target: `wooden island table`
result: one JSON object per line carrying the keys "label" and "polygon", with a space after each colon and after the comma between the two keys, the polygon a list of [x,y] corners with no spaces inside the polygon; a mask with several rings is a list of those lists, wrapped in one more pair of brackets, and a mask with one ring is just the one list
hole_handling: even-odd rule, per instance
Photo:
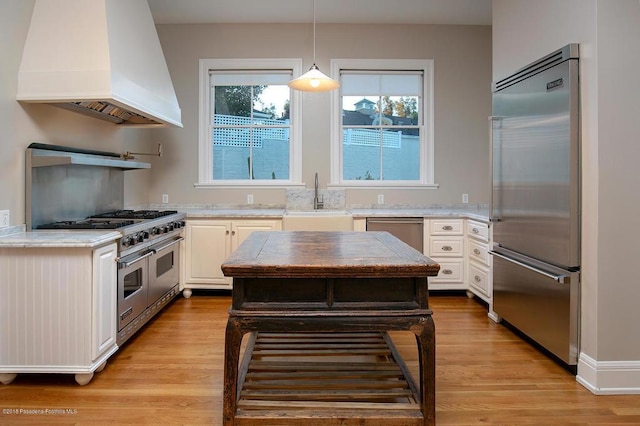
{"label": "wooden island table", "polygon": [[[269,231],[252,233],[222,265],[223,274],[234,278],[232,299],[225,336],[223,419],[225,425],[276,425],[299,424],[320,425],[435,425],[435,330],[429,307],[427,277],[438,274],[439,265],[387,232],[337,232]],[[393,330],[410,330],[416,337],[420,379],[417,386],[387,332]],[[243,336],[250,332],[244,351],[243,362],[239,362]]]}

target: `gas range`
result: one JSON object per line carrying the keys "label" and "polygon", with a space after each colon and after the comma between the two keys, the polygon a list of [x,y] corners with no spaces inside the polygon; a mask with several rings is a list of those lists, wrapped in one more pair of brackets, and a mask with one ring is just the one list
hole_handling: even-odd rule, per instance
{"label": "gas range", "polygon": [[184,225],[185,214],[172,210],[165,211],[153,210],[118,210],[94,215],[84,219],[75,221],[64,221],[51,223],[38,226],[38,229],[101,230],[112,229],[121,233],[122,237],[119,242],[119,256],[122,257],[145,248],[179,233]]}

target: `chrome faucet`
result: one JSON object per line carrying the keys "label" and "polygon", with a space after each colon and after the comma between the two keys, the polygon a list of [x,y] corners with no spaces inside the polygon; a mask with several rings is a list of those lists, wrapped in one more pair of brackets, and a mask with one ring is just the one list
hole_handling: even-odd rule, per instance
{"label": "chrome faucet", "polygon": [[319,190],[318,189],[319,184],[318,183],[318,174],[316,171],[315,176],[315,181],[314,202],[314,209],[322,209],[324,204],[323,201],[323,197],[318,194]]}

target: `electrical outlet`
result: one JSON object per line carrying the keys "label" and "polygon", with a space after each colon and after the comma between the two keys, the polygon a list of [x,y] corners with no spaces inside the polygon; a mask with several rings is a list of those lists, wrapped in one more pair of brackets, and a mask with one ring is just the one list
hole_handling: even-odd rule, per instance
{"label": "electrical outlet", "polygon": [[169,198],[168,194],[162,194],[162,202],[163,204],[167,204],[169,202]]}
{"label": "electrical outlet", "polygon": [[254,199],[253,194],[248,194],[247,197],[247,204],[252,204],[254,203]]}
{"label": "electrical outlet", "polygon": [[462,203],[466,203],[465,204],[469,202],[468,195],[469,194],[466,193],[462,194]]}
{"label": "electrical outlet", "polygon": [[1,210],[0,213],[0,228],[4,227],[8,227],[10,222],[10,211],[8,210]]}
{"label": "electrical outlet", "polygon": [[377,203],[380,204],[384,204],[384,194],[378,194],[377,199]]}

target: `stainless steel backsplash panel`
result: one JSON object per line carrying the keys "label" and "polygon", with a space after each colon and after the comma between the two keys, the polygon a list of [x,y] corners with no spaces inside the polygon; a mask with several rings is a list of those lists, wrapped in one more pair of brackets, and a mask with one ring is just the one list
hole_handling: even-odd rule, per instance
{"label": "stainless steel backsplash panel", "polygon": [[26,209],[27,229],[35,229],[38,225],[65,220],[79,220],[91,215],[108,211],[122,209],[124,205],[124,171],[116,168],[100,167],[80,165],[58,165],[49,167],[26,168],[31,177],[27,176],[26,195]]}

